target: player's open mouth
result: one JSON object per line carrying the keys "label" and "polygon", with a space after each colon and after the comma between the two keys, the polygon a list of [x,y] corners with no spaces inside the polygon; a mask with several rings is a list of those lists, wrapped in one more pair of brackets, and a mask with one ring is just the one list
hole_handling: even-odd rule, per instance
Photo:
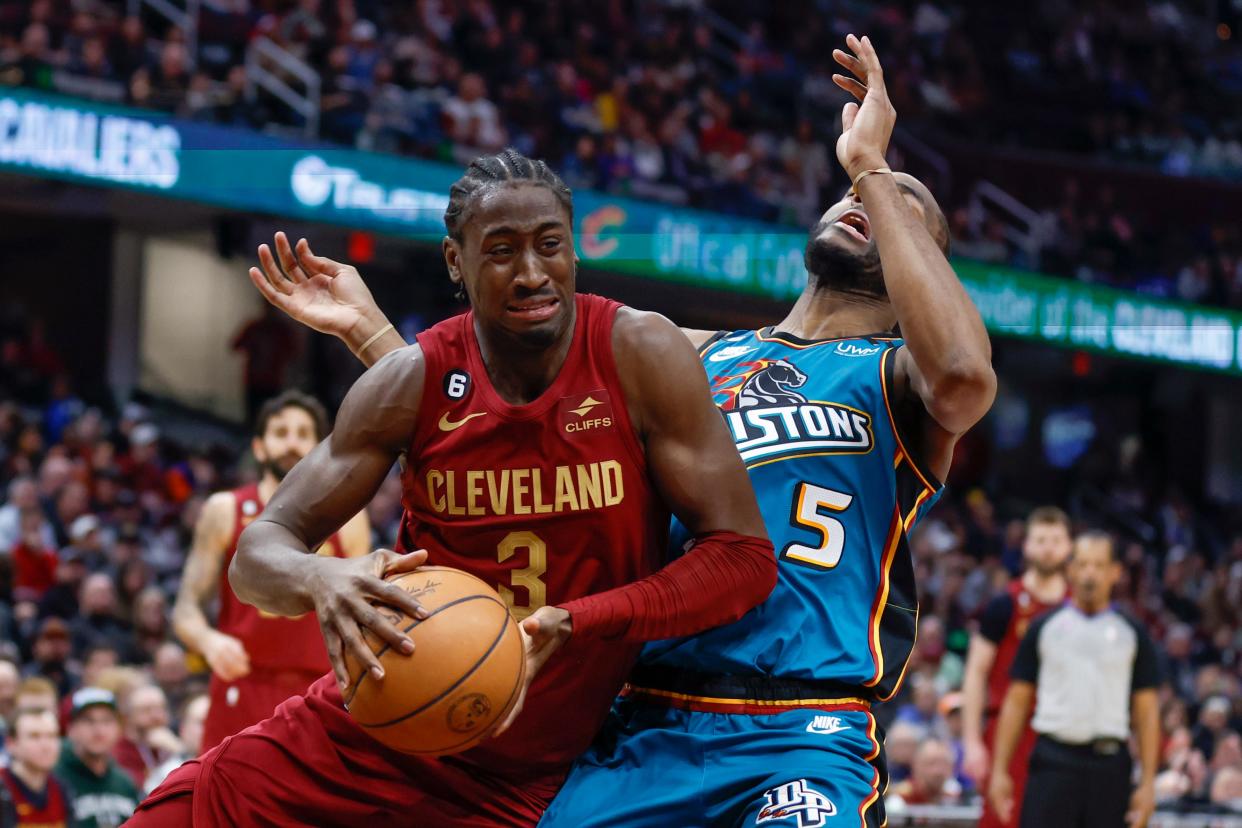
{"label": "player's open mouth", "polygon": [[869,221],[864,213],[854,210],[850,210],[843,214],[834,222],[834,226],[840,226],[846,232],[864,243],[869,242],[870,236],[870,230]]}
{"label": "player's open mouth", "polygon": [[535,322],[547,320],[555,314],[559,305],[559,300],[554,297],[542,297],[509,304],[506,308],[510,314],[522,320]]}

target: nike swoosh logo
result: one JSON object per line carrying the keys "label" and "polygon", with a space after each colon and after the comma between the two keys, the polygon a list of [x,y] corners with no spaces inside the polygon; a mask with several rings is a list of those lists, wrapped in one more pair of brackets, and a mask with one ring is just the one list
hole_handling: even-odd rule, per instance
{"label": "nike swoosh logo", "polygon": [[448,412],[445,412],[441,417],[438,424],[440,431],[449,432],[455,430],[474,418],[484,416],[487,412],[477,412],[467,415],[460,420],[455,422],[448,419]]}

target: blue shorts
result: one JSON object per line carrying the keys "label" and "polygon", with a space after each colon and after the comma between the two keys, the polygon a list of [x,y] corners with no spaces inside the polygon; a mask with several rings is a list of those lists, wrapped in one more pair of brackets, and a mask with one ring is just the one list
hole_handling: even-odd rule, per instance
{"label": "blue shorts", "polygon": [[712,712],[711,705],[674,706],[631,697],[618,700],[593,746],[578,761],[540,823],[540,828],[670,828],[769,826],[773,828],[811,828],[840,826],[879,828],[886,823],[881,793],[888,782],[877,724],[865,703],[782,708],[777,712]]}

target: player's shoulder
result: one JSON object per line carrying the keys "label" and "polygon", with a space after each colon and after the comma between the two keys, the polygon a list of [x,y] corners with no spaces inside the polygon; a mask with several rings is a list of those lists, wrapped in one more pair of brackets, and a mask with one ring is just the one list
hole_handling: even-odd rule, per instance
{"label": "player's shoulder", "polygon": [[200,513],[200,521],[213,520],[218,520],[225,517],[231,517],[237,505],[239,495],[244,493],[244,487],[236,489],[218,491],[208,496],[203,503]]}
{"label": "player's shoulder", "polygon": [[679,327],[666,317],[656,312],[643,311],[622,305],[617,308],[612,334],[614,352],[619,358],[624,355],[646,358],[657,356],[665,349],[677,351],[693,351],[692,346]]}

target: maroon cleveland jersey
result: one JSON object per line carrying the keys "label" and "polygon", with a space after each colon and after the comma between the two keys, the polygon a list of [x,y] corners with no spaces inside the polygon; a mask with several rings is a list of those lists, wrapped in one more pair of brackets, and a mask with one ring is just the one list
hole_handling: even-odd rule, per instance
{"label": "maroon cleveland jersey", "polygon": [[[71,822],[68,801],[60,782],[53,776],[48,777],[47,784],[42,796],[37,795],[26,787],[10,769],[2,769],[0,775],[8,790],[16,818],[15,828],[68,828]],[[0,822],[4,816],[0,813]]]}
{"label": "maroon cleveland jersey", "polygon": [[[572,345],[555,381],[534,401],[520,406],[506,403],[492,386],[475,337],[473,312],[446,320],[418,336],[427,369],[416,431],[405,459],[402,480],[406,512],[401,548],[429,550],[429,563],[463,569],[492,584],[521,619],[543,605],[555,605],[620,586],[651,574],[663,560],[668,520],[648,480],[644,452],[632,426],[612,352],[613,323],[620,304],[595,296],[578,294]],[[570,639],[546,664],[532,684],[522,713],[507,734],[465,754],[478,764],[498,768],[566,765],[588,746],[637,656],[638,644]]]}
{"label": "maroon cleveland jersey", "polygon": [[[235,505],[234,533],[224,562],[220,586],[220,603],[216,629],[240,640],[249,656],[252,668],[256,673],[291,672],[319,675],[331,669],[318,622],[312,612],[293,618],[270,614],[240,601],[230,586],[227,572],[242,532],[263,510],[256,483],[234,489]],[[344,557],[340,538],[335,534],[317,550],[317,554]]]}
{"label": "maroon cleveland jersey", "polygon": [[1051,604],[1042,603],[1026,589],[1021,578],[1016,578],[1010,582],[1004,594],[992,600],[985,609],[980,619],[980,633],[997,647],[996,655],[988,675],[986,712],[990,715],[998,714],[1010,681],[1010,669],[1019,646],[1030,624],[1036,617],[1053,608],[1060,605],[1061,601]]}

